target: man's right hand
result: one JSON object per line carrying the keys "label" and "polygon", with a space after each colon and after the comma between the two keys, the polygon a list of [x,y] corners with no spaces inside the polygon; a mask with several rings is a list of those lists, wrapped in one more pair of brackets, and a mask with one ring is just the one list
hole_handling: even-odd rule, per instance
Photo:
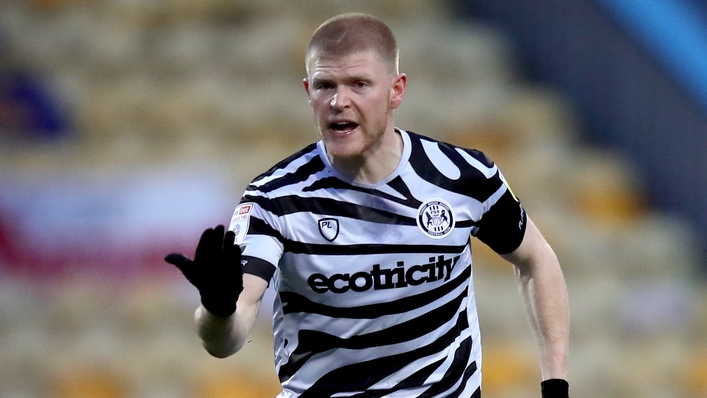
{"label": "man's right hand", "polygon": [[231,231],[224,233],[225,228],[222,224],[215,228],[205,230],[200,238],[193,261],[180,253],[170,253],[165,257],[165,261],[178,267],[187,279],[198,289],[203,307],[214,315],[225,318],[233,314],[236,309],[236,303],[243,288],[243,279],[240,247],[234,244],[235,234]]}

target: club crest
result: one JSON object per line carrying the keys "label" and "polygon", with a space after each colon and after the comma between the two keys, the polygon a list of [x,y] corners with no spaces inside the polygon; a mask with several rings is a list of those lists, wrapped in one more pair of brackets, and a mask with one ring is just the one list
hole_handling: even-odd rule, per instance
{"label": "club crest", "polygon": [[319,230],[321,234],[326,240],[330,242],[334,241],[337,237],[339,233],[339,221],[334,218],[323,218],[318,221]]}
{"label": "club crest", "polygon": [[441,239],[449,235],[454,228],[455,222],[454,214],[450,205],[442,199],[432,199],[423,203],[418,209],[417,224],[424,234],[433,239]]}

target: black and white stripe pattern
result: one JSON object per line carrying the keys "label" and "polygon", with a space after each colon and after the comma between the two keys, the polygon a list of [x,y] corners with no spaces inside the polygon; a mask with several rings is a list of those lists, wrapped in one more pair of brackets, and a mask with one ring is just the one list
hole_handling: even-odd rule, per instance
{"label": "black and white stripe pattern", "polygon": [[461,148],[398,129],[404,141],[404,154],[399,166],[390,177],[372,186],[347,180],[330,165],[322,143],[313,144],[273,167],[250,184],[240,203],[254,203],[247,235],[241,243],[252,273],[262,276],[274,271],[273,280],[277,293],[274,305],[274,327],[276,366],[284,390],[279,397],[475,397],[480,395],[480,338],[472,280],[470,233],[477,236],[500,253],[512,251],[521,243],[525,227],[525,212],[505,184],[498,168],[480,152]]}

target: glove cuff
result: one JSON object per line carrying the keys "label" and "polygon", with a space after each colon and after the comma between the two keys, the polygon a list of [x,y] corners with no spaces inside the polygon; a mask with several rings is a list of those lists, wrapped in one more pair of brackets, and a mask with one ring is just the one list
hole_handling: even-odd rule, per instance
{"label": "glove cuff", "polygon": [[562,379],[549,379],[541,382],[541,386],[542,398],[569,398],[569,384],[566,380]]}
{"label": "glove cuff", "polygon": [[226,318],[232,315],[236,310],[236,303],[226,301],[222,298],[214,297],[210,295],[202,295],[201,302],[204,308],[208,311],[214,315],[222,318]]}

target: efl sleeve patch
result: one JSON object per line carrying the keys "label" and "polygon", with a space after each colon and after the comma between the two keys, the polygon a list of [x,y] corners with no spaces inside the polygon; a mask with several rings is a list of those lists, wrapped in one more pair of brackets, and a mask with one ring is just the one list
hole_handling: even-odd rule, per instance
{"label": "efl sleeve patch", "polygon": [[247,233],[250,223],[250,217],[253,210],[254,204],[250,203],[242,203],[237,206],[234,212],[229,226],[229,230],[235,232],[235,244],[241,244]]}
{"label": "efl sleeve patch", "polygon": [[[284,247],[279,231],[275,229],[262,218],[268,214],[257,203],[251,202],[243,202],[236,207],[230,224],[228,229],[234,232],[236,238],[235,243],[241,246],[243,258],[251,257],[260,259],[265,262],[270,264],[277,265],[283,253]],[[244,271],[247,272],[247,267],[244,267]]]}

